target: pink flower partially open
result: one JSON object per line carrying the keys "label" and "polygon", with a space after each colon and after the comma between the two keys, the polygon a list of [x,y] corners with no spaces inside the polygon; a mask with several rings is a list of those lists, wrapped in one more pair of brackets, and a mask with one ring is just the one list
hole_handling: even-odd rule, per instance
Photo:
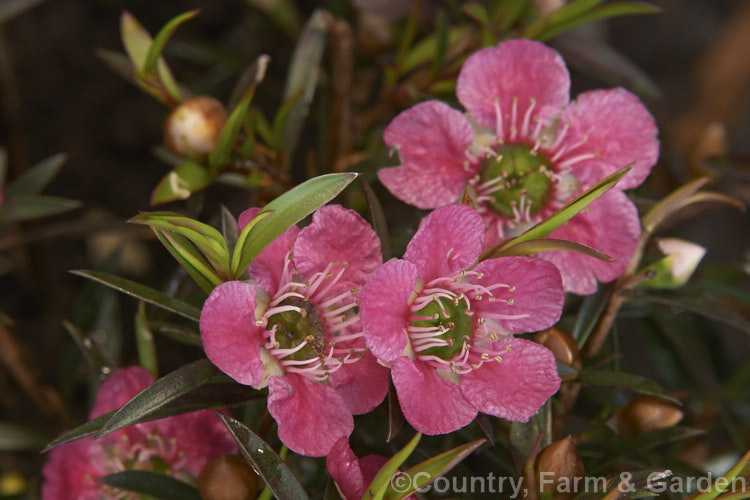
{"label": "pink flower partially open", "polygon": [[554,265],[538,258],[506,257],[477,262],[484,242],[484,227],[480,213],[464,205],[448,205],[434,211],[426,217],[408,246],[403,260],[393,259],[377,269],[366,283],[359,304],[367,346],[378,359],[392,366],[391,374],[405,418],[414,428],[427,434],[449,433],[468,424],[481,412],[515,421],[527,421],[548,398],[558,390],[560,382],[554,357],[548,349],[530,341],[513,338],[512,334],[536,331],[550,327],[560,318],[564,297],[560,274]]}
{"label": "pink flower partially open", "polygon": [[[251,264],[248,272],[255,283],[232,281],[216,287],[203,306],[200,325],[204,348],[209,359],[218,367],[240,383],[269,389],[268,409],[278,424],[278,434],[283,443],[297,453],[310,456],[325,456],[338,439],[349,436],[353,429],[353,414],[367,413],[383,400],[387,392],[387,370],[378,364],[366,347],[359,317],[356,311],[360,290],[370,273],[382,262],[379,240],[374,231],[356,212],[335,205],[322,207],[315,212],[312,223],[303,229],[293,226],[264,250]],[[252,208],[240,217],[240,225],[244,227],[258,212]]]}
{"label": "pink flower partially open", "polygon": [[[114,473],[126,470],[152,470],[161,464],[166,465],[168,475],[193,483],[204,465],[210,460],[218,456],[238,453],[238,446],[222,423],[212,411],[205,410],[130,426],[110,434],[98,440],[88,437],[62,445],[51,451],[49,459],[43,470],[42,499],[47,500],[92,500],[141,498],[136,495],[98,483],[95,479]],[[117,370],[102,385],[97,393],[96,402],[90,414],[91,419],[118,408],[154,381],[151,375],[141,367],[133,366]]]}
{"label": "pink flower partially open", "polygon": [[[486,226],[488,246],[516,235],[542,221],[584,190],[620,168],[633,163],[632,169],[618,184],[617,189],[628,189],[641,184],[657,160],[659,147],[655,121],[637,97],[622,88],[584,92],[573,102],[569,102],[570,77],[563,61],[555,51],[538,42],[526,40],[510,40],[477,52],[467,59],[458,77],[457,96],[468,112],[468,119],[460,112],[439,101],[424,102],[404,111],[391,122],[384,134],[386,144],[400,152],[401,166],[380,170],[379,179],[398,198],[420,208],[430,209],[456,202],[468,185],[473,188]],[[570,257],[559,252],[545,252],[539,256],[558,264],[565,290],[581,294],[594,293],[598,281],[611,281],[623,271],[633,253],[641,229],[635,208],[624,196],[613,195],[603,199],[559,228],[550,236],[595,246],[615,259],[614,263],[602,263],[589,256]]]}

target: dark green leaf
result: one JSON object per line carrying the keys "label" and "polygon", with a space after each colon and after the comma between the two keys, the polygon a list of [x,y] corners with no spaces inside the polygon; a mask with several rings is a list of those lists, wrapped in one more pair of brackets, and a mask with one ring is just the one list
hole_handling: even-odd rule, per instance
{"label": "dark green leaf", "polygon": [[133,84],[138,86],[138,83],[134,75],[134,66],[130,59],[124,54],[110,50],[104,49],[95,49],[95,55],[116,74]]}
{"label": "dark green leaf", "polygon": [[57,154],[46,159],[38,163],[8,184],[5,190],[5,196],[24,195],[37,195],[41,193],[53,179],[57,174],[65,162],[67,158],[65,154]]}
{"label": "dark green leaf", "polygon": [[202,347],[202,343],[200,335],[198,332],[183,325],[175,324],[170,322],[153,320],[155,321],[150,321],[150,325],[153,331],[171,339],[177,342],[198,347]]}
{"label": "dark green leaf", "polygon": [[488,12],[486,6],[481,4],[477,2],[468,2],[462,5],[461,10],[464,14],[476,21],[479,25],[487,27],[491,24]]}
{"label": "dark green leaf", "polygon": [[301,500],[309,498],[297,479],[288,467],[270,445],[269,445],[242,423],[228,416],[219,414],[222,420],[240,447],[241,453],[255,469],[259,474],[276,498]]}
{"label": "dark green leaf", "polygon": [[[274,240],[289,228],[335,197],[349,184],[356,178],[358,174],[352,173],[339,173],[337,174],[328,174],[311,179],[297,186],[275,199],[260,211],[257,217],[270,212],[270,215],[266,216],[251,228],[245,228],[239,238],[237,246],[232,256],[231,269],[231,274],[234,278],[238,277],[256,256]],[[247,235],[243,237],[246,229]]]}
{"label": "dark green leaf", "polygon": [[154,289],[127,279],[97,271],[79,270],[75,270],[70,273],[98,282],[122,292],[197,322],[200,317],[200,310],[193,306],[173,297],[164,294]]}
{"label": "dark green leaf", "polygon": [[204,256],[199,253],[186,237],[159,228],[153,228],[153,229],[159,240],[171,254],[183,267],[201,288],[204,292],[209,293],[219,284],[223,281],[213,269]]}
{"label": "dark green leaf", "polygon": [[512,422],[510,426],[509,441],[511,458],[517,474],[521,473],[535,443],[540,437],[542,431],[535,417],[526,422]]}
{"label": "dark green leaf", "polygon": [[641,14],[654,14],[662,12],[662,9],[656,6],[640,2],[611,2],[589,11],[578,17],[550,25],[540,34],[534,38],[543,41],[547,40],[573,28],[582,24],[613,17]]}
{"label": "dark green leaf", "polygon": [[287,163],[291,160],[297,145],[304,121],[309,111],[318,81],[321,63],[328,36],[328,26],[331,15],[323,10],[316,10],[311,16],[305,26],[295,48],[290,65],[284,91],[284,101],[288,101],[293,96],[301,92],[301,98],[297,100],[284,125],[283,139],[281,144]]}
{"label": "dark green leaf", "polygon": [[502,35],[508,31],[521,17],[530,6],[530,0],[502,0],[496,11],[492,15],[492,24],[498,27],[498,33]]}
{"label": "dark green leaf", "polygon": [[58,436],[57,438],[47,444],[42,450],[43,453],[51,450],[59,446],[78,439],[96,434],[99,430],[111,417],[116,411],[112,411],[102,415]]}
{"label": "dark green leaf", "polygon": [[572,335],[579,347],[582,347],[588,338],[608,303],[612,290],[612,284],[600,284],[597,292],[584,298],[582,305],[579,310],[573,330]]}
{"label": "dark green leaf", "polygon": [[386,219],[381,205],[368,181],[363,177],[359,177],[368,203],[374,229],[379,238],[381,246],[381,251],[384,262],[390,259],[391,255],[390,242],[389,234]]}
{"label": "dark green leaf", "polygon": [[436,15],[435,34],[437,43],[431,71],[433,77],[439,74],[443,66],[448,48],[449,36],[449,27],[447,15],[443,9],[439,9]]}
{"label": "dark green leaf", "polygon": [[621,178],[628,173],[632,166],[631,164],[610,175],[568,203],[563,207],[546,219],[517,237],[507,241],[487,250],[480,256],[480,260],[484,259],[500,250],[510,247],[529,240],[543,238],[548,234],[562,225],[584,209],[616,185]]}
{"label": "dark green leaf", "polygon": [[146,495],[150,498],[165,500],[202,500],[196,488],[184,482],[169,476],[146,470],[127,470],[98,478],[97,482],[124,490]]}
{"label": "dark green leaf", "polygon": [[109,373],[115,365],[115,361],[97,341],[69,321],[62,321],[63,326],[73,339],[79,348],[84,357],[90,365],[92,373],[100,377],[104,374]]}
{"label": "dark green leaf", "polygon": [[405,492],[395,490],[391,483],[386,494],[386,498],[391,498],[400,500],[414,493],[417,489],[433,481],[438,477],[449,471],[488,440],[485,439],[479,439],[457,447],[435,456],[416,465],[408,469],[406,473],[410,478],[414,478],[410,482],[412,488]]}
{"label": "dark green leaf", "polygon": [[521,242],[515,245],[499,249],[489,258],[512,256],[526,256],[548,251],[571,251],[592,257],[607,262],[615,262],[612,258],[600,251],[582,244],[577,243],[572,241],[548,238],[534,239]]}
{"label": "dark green leaf", "polygon": [[618,371],[606,371],[584,370],[579,373],[576,381],[582,384],[589,385],[602,386],[630,390],[642,394],[656,396],[679,405],[681,403],[664,389],[655,382],[648,379],[642,376]]}
{"label": "dark green leaf", "polygon": [[578,18],[590,11],[603,1],[601,0],[573,0],[564,5],[560,8],[542,17],[529,25],[523,30],[523,38],[535,38],[539,37],[541,33],[550,28]]}
{"label": "dark green leaf", "polygon": [[19,195],[7,197],[0,213],[0,222],[15,222],[40,218],[61,214],[80,207],[81,203],[77,201],[56,197],[41,195]]}
{"label": "dark green leaf", "polygon": [[145,304],[140,301],[135,318],[135,328],[136,344],[138,353],[139,363],[142,367],[149,371],[154,378],[158,378],[158,360],[154,343],[154,340],[146,314],[145,309]]}
{"label": "dark green leaf", "polygon": [[393,476],[414,450],[422,437],[422,433],[417,432],[407,445],[387,461],[379,470],[371,482],[361,500],[382,500],[390,485]]}
{"label": "dark green leaf", "polygon": [[388,405],[388,424],[386,438],[386,442],[391,442],[402,428],[405,421],[402,410],[401,410],[396,390],[389,373],[389,389],[387,397]]}
{"label": "dark green leaf", "polygon": [[230,255],[233,253],[238,240],[239,230],[237,221],[231,212],[223,205],[221,205],[221,222],[222,234],[226,242],[228,251]]}
{"label": "dark green leaf", "polygon": [[156,205],[189,198],[194,193],[210,185],[216,178],[216,174],[206,167],[197,163],[190,161],[185,161],[170,172],[161,180],[152,193],[150,201],[151,205]]}
{"label": "dark green leaf", "polygon": [[159,32],[154,39],[153,43],[151,43],[145,56],[143,65],[140,69],[145,73],[152,73],[156,68],[157,62],[159,59],[166,43],[171,37],[179,26],[198,15],[199,10],[192,10],[179,15],[170,20]]}

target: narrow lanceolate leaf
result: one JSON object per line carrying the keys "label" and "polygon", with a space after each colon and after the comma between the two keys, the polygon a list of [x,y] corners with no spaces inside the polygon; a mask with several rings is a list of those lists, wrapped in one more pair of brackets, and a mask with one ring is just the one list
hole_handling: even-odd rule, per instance
{"label": "narrow lanceolate leaf", "polygon": [[178,214],[169,212],[144,213],[132,218],[130,222],[147,225],[153,228],[159,228],[184,237],[202,253],[219,276],[228,274],[229,268],[229,256],[225,241],[220,232],[211,226]]}
{"label": "narrow lanceolate leaf", "polygon": [[179,235],[160,228],[152,228],[159,240],[176,260],[177,260],[205,293],[210,293],[214,287],[223,281],[211,267],[211,266],[206,260],[194,247],[187,239]]}
{"label": "narrow lanceolate leaf", "polygon": [[657,383],[642,376],[616,371],[604,371],[584,370],[577,376],[576,381],[582,384],[611,387],[614,388],[631,390],[638,393],[655,396],[659,397],[679,405],[681,403]]}
{"label": "narrow lanceolate leaf", "polygon": [[694,180],[682,186],[656,204],[642,219],[642,224],[644,232],[651,233],[667,218],[681,208],[689,198],[710,181],[709,177],[703,177]]}
{"label": "narrow lanceolate leaf", "polygon": [[301,91],[301,98],[297,100],[286,121],[283,134],[282,148],[285,153],[286,162],[289,162],[295,151],[301,130],[310,108],[318,81],[318,76],[327,39],[330,14],[322,10],[316,10],[312,15],[305,26],[296,46],[289,69],[284,91],[284,101],[288,100]]}
{"label": "narrow lanceolate leaf", "polygon": [[232,254],[237,243],[239,230],[237,221],[229,210],[223,205],[221,205],[221,229],[222,235],[226,242],[229,253]]}
{"label": "narrow lanceolate leaf", "polygon": [[543,238],[524,241],[512,246],[499,249],[492,255],[487,258],[492,258],[510,256],[527,256],[546,251],[570,251],[583,254],[607,262],[613,262],[614,260],[606,254],[600,251],[585,245],[567,240],[554,239],[550,238]]}
{"label": "narrow lanceolate leaf", "polygon": [[407,445],[386,462],[380,469],[369,485],[367,490],[361,500],[381,500],[391,485],[391,480],[400,467],[412,453],[421,439],[422,435],[419,431],[410,441]]}
{"label": "narrow lanceolate leaf", "polygon": [[96,434],[99,430],[111,417],[115,412],[111,411],[85,423],[59,436],[50,442],[42,449],[42,453],[47,452],[61,445],[74,441],[78,439]]}
{"label": "narrow lanceolate leaf", "polygon": [[264,481],[266,485],[276,498],[302,500],[309,498],[302,486],[288,467],[270,445],[265,442],[246,426],[233,418],[222,414],[218,414],[227,428],[239,445],[241,453],[255,469]]}
{"label": "narrow lanceolate leaf", "polygon": [[547,27],[542,33],[534,38],[543,41],[547,40],[563,33],[577,26],[582,24],[614,17],[629,15],[646,14],[656,14],[662,12],[662,9],[657,6],[641,2],[611,2],[589,11],[578,17]]}
{"label": "narrow lanceolate leaf", "polygon": [[153,333],[152,333],[145,310],[145,304],[140,301],[135,318],[135,327],[136,343],[140,365],[151,373],[154,378],[158,378],[158,360],[154,343]]}
{"label": "narrow lanceolate leaf", "polygon": [[0,422],[0,451],[14,451],[39,450],[43,448],[49,437],[43,436],[32,430],[13,423],[4,422]]}
{"label": "narrow lanceolate leaf", "polygon": [[231,276],[236,279],[259,253],[274,240],[289,228],[335,197],[359,175],[355,173],[328,174],[311,179],[297,186],[275,199],[260,211],[256,217],[271,212],[251,228],[245,228],[248,233],[243,237],[245,231],[241,234],[231,260]]}
{"label": "narrow lanceolate leaf", "polygon": [[167,174],[159,183],[154,190],[151,196],[151,205],[156,205],[189,198],[194,193],[210,185],[216,178],[216,173],[204,166],[191,161],[186,161]]}
{"label": "narrow lanceolate leaf", "polygon": [[246,120],[249,106],[253,99],[256,88],[264,78],[270,57],[264,54],[258,57],[254,66],[255,72],[252,81],[237,105],[232,111],[222,129],[215,145],[209,155],[208,161],[211,168],[215,169],[227,163],[229,159],[236,140],[242,127],[243,122]]}
{"label": "narrow lanceolate leaf", "polygon": [[154,71],[166,43],[171,37],[179,26],[198,15],[199,10],[192,10],[179,15],[170,20],[159,32],[154,39],[153,43],[150,45],[145,57],[142,69],[144,73],[150,73]]}
{"label": "narrow lanceolate leaf", "polygon": [[57,154],[46,159],[38,163],[8,184],[5,190],[5,196],[24,195],[39,195],[57,174],[65,162],[67,158],[65,154]]}
{"label": "narrow lanceolate leaf", "polygon": [[73,270],[71,273],[97,282],[134,297],[167,310],[194,321],[199,321],[200,315],[200,310],[194,306],[149,287],[121,277],[98,271],[80,270]]}
{"label": "narrow lanceolate leaf", "polygon": [[601,0],[573,0],[560,8],[538,19],[526,27],[523,31],[523,38],[536,38],[548,28],[568,22],[590,11],[603,1]]}
{"label": "narrow lanceolate leaf", "polygon": [[530,240],[543,238],[551,232],[561,226],[615,186],[620,179],[629,172],[632,167],[632,163],[610,175],[568,203],[563,207],[546,219],[519,236],[507,241],[487,250],[480,257],[480,261],[497,252]]}
{"label": "narrow lanceolate leaf", "polygon": [[81,206],[80,202],[63,198],[43,195],[19,195],[15,196],[9,196],[5,199],[0,216],[0,221],[5,222],[15,222],[40,218],[61,214],[77,208]]}
{"label": "narrow lanceolate leaf", "polygon": [[[750,470],[750,451],[747,451],[741,458],[722,478],[718,478],[707,491],[698,492],[688,498],[688,500],[712,500],[722,493],[726,488],[731,486],[734,479],[738,477],[746,478]],[[719,487],[723,484],[725,488]]]}
{"label": "narrow lanceolate leaf", "polygon": [[414,493],[419,488],[428,484],[449,471],[487,441],[486,439],[479,439],[457,447],[435,456],[416,465],[410,468],[405,472],[411,479],[409,483],[413,487],[405,492],[395,490],[392,484],[390,484],[386,493],[386,498],[399,500],[405,498]]}
{"label": "narrow lanceolate leaf", "polygon": [[391,255],[390,242],[389,233],[385,216],[381,205],[368,181],[363,176],[360,179],[370,210],[374,230],[378,236],[380,241],[383,260],[385,262],[390,259]]}
{"label": "narrow lanceolate leaf", "polygon": [[127,470],[98,478],[96,481],[119,489],[145,495],[149,498],[164,500],[202,500],[196,488],[185,482],[166,475],[146,470]]}
{"label": "narrow lanceolate leaf", "polygon": [[161,409],[168,404],[189,393],[199,386],[210,383],[215,383],[221,380],[225,380],[226,376],[207,359],[202,359],[183,366],[156,381],[138,394],[116,412],[112,417],[100,430],[97,435],[98,438],[125,427],[141,421],[145,417]]}
{"label": "narrow lanceolate leaf", "polygon": [[105,49],[95,49],[95,55],[116,74],[133,84],[138,85],[137,81],[134,75],[134,66],[129,57],[121,53]]}

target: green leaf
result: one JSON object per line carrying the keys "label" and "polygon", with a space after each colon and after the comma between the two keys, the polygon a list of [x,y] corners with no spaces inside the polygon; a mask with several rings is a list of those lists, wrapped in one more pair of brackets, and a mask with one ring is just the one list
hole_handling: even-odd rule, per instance
{"label": "green leaf", "polygon": [[540,18],[526,27],[521,35],[525,38],[535,38],[549,28],[575,19],[590,11],[603,1],[601,0],[573,0],[562,7]]}
{"label": "green leaf", "polygon": [[42,195],[18,195],[7,197],[0,212],[0,222],[15,222],[41,218],[61,214],[80,207],[81,202],[57,197]]}
{"label": "green leaf", "polygon": [[158,358],[157,358],[153,335],[145,311],[145,306],[144,302],[140,302],[138,308],[135,318],[135,328],[136,344],[138,353],[139,363],[142,367],[149,371],[154,378],[158,378]]}
{"label": "green leaf", "polygon": [[214,287],[223,282],[222,278],[218,276],[206,259],[195,248],[188,240],[180,235],[158,228],[153,229],[159,240],[176,260],[182,265],[204,292],[210,293]]}
{"label": "green leaf", "polygon": [[410,479],[409,483],[412,487],[406,492],[394,490],[392,483],[390,484],[386,493],[386,498],[399,500],[407,497],[416,492],[417,489],[428,484],[449,471],[488,440],[485,439],[479,439],[457,447],[435,456],[416,465],[408,469],[406,473]]}
{"label": "green leaf", "polygon": [[490,26],[491,22],[486,6],[476,2],[467,2],[461,6],[461,11],[480,25],[486,27]]}
{"label": "green leaf", "polygon": [[237,243],[239,234],[238,223],[232,213],[222,204],[221,207],[221,224],[222,234],[226,242],[229,253],[232,254]]}
{"label": "green leaf", "polygon": [[97,282],[129,295],[177,314],[191,320],[198,322],[200,317],[200,309],[185,302],[165,294],[159,291],[149,287],[124,278],[103,272],[86,270],[72,270],[71,273]]}
{"label": "green leaf", "polygon": [[104,49],[96,49],[95,54],[99,59],[115,73],[126,80],[138,87],[138,83],[134,75],[135,68],[131,60],[124,54],[110,50]]}
{"label": "green leaf", "polygon": [[580,349],[584,344],[593,330],[609,301],[612,290],[612,284],[601,284],[596,293],[585,297],[577,315],[574,327],[571,333]]}
{"label": "green leaf", "polygon": [[0,451],[14,451],[41,450],[49,439],[34,431],[30,430],[25,427],[12,423],[4,422],[0,422]]}
{"label": "green leaf", "polygon": [[565,223],[615,186],[620,179],[629,172],[633,165],[631,164],[623,168],[608,176],[568,203],[563,207],[546,219],[517,237],[495,246],[487,250],[481,255],[479,260],[483,260],[497,252],[529,240],[542,238]]}
{"label": "green leaf", "polygon": [[[406,55],[401,65],[401,70],[404,74],[420,66],[434,61],[439,53],[441,42],[438,37],[443,35],[437,32],[435,34],[425,38],[413,47]],[[473,29],[469,26],[458,26],[447,30],[447,47],[452,47],[456,45],[458,41],[470,34]]]}
{"label": "green leaf", "polygon": [[41,193],[53,179],[57,174],[65,162],[67,158],[65,154],[57,154],[46,159],[38,163],[8,184],[5,190],[5,196],[26,195],[37,195]]}
{"label": "green leaf", "polygon": [[[746,478],[749,471],[748,468],[750,465],[750,451],[748,451],[741,458],[722,478],[718,478],[711,487],[711,488],[706,491],[702,491],[690,497],[691,500],[712,500],[725,491],[718,487],[720,481],[727,486],[731,486],[733,478],[740,477]],[[745,497],[735,497],[728,494],[719,498],[723,498],[747,498]],[[747,496],[749,492],[742,492]]]}
{"label": "green leaf", "polygon": [[497,32],[501,35],[506,33],[519,19],[530,6],[530,0],[503,0],[498,8],[492,15],[492,24],[498,27]]}
{"label": "green leaf", "polygon": [[579,25],[608,18],[629,15],[662,13],[662,9],[656,6],[639,2],[611,2],[591,10],[580,16],[548,26],[542,33],[535,37],[537,40],[544,41],[559,35]]}
{"label": "green leaf", "polygon": [[189,198],[194,193],[210,185],[216,178],[216,173],[204,166],[192,161],[185,161],[170,172],[161,180],[152,193],[150,201],[151,205],[156,205]]}
{"label": "green leaf", "polygon": [[381,251],[384,262],[390,259],[391,255],[390,242],[389,233],[385,216],[381,205],[368,181],[363,177],[359,177],[368,203],[374,229],[379,238],[381,246]]}
{"label": "green leaf", "polygon": [[228,161],[236,140],[248,113],[248,108],[254,96],[255,90],[265,76],[265,74],[270,57],[266,55],[262,55],[256,60],[255,67],[255,74],[252,82],[237,105],[232,111],[221,131],[216,144],[210,153],[208,159],[210,168],[215,169],[226,164]]}
{"label": "green leaf", "polygon": [[298,480],[288,467],[270,445],[265,442],[246,426],[233,418],[226,415],[218,414],[227,428],[239,445],[241,453],[255,469],[276,498],[301,500],[309,498]]}
{"label": "green leaf", "polygon": [[435,28],[436,44],[436,49],[430,74],[433,77],[439,74],[443,66],[449,45],[449,26],[447,16],[443,9],[438,9],[436,16]]}
{"label": "green leaf", "polygon": [[74,441],[78,439],[96,434],[101,427],[108,421],[115,412],[115,410],[102,415],[58,436],[58,437],[50,442],[42,449],[42,453],[47,452],[61,445]]}
{"label": "green leaf", "polygon": [[311,15],[300,36],[294,51],[290,64],[284,91],[284,101],[288,101],[294,95],[301,92],[301,98],[296,101],[284,125],[283,139],[281,145],[282,149],[285,153],[285,162],[289,163],[296,149],[303,124],[308,114],[318,81],[321,63],[328,36],[328,26],[331,16],[328,12],[318,9]]}
{"label": "green leaf", "polygon": [[592,257],[607,262],[615,262],[612,258],[600,251],[582,244],[567,240],[554,239],[550,238],[543,238],[524,241],[512,246],[499,249],[489,258],[512,256],[526,256],[548,251],[571,251]]}
{"label": "green leaf", "polygon": [[153,43],[151,43],[145,57],[141,70],[146,73],[152,73],[156,68],[157,62],[159,59],[166,43],[171,37],[180,25],[192,19],[198,15],[199,10],[192,10],[179,15],[170,20],[159,32],[154,39]]}
{"label": "green leaf", "polygon": [[174,341],[188,345],[202,347],[202,341],[199,333],[195,330],[180,324],[177,324],[166,321],[156,320],[151,320],[149,323],[152,330]]}
{"label": "green leaf", "polygon": [[536,417],[533,417],[526,422],[511,422],[509,436],[510,452],[511,458],[517,473],[521,473],[524,465],[530,457],[531,452],[536,442],[541,439],[542,430],[540,427]]}
{"label": "green leaf", "polygon": [[140,214],[129,221],[138,224],[147,225],[153,228],[159,228],[184,237],[204,255],[219,276],[229,276],[229,256],[226,243],[220,232],[211,226],[176,213],[166,212],[151,212]]}
{"label": "green leaf", "polygon": [[202,500],[196,488],[185,482],[166,475],[146,470],[126,470],[98,478],[95,481],[120,489],[146,495],[150,498],[164,500]]}
{"label": "green leaf", "polygon": [[422,432],[417,432],[407,445],[387,461],[379,470],[371,482],[361,500],[379,500],[383,499],[386,492],[391,484],[391,480],[400,467],[413,452],[422,437]]}
{"label": "green leaf", "polygon": [[657,383],[642,376],[618,371],[606,371],[584,370],[580,372],[575,380],[581,384],[610,387],[613,388],[630,390],[642,394],[655,396],[679,405],[681,404],[679,400],[674,397]]}
{"label": "green leaf", "polygon": [[65,329],[73,339],[79,348],[84,357],[90,365],[92,372],[95,376],[111,372],[113,366],[116,366],[113,358],[100,344],[97,340],[85,332],[69,321],[63,321],[62,324]]}
{"label": "green leaf", "polygon": [[359,175],[355,173],[328,174],[310,179],[278,197],[261,210],[256,217],[270,212],[270,214],[257,222],[249,231],[245,237],[241,234],[231,260],[231,276],[236,279],[259,253],[274,240],[289,228],[335,197]]}
{"label": "green leaf", "polygon": [[99,438],[115,431],[143,420],[169,404],[188,394],[200,386],[212,383],[217,383],[229,379],[207,359],[201,359],[181,367],[156,381],[145,389],[140,392],[118,410],[114,414],[99,431],[95,437]]}

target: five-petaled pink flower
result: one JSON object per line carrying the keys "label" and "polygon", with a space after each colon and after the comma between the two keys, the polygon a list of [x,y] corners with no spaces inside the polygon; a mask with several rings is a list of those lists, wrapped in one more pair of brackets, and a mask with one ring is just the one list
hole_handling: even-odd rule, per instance
{"label": "five-petaled pink flower", "polygon": [[[96,482],[97,478],[125,470],[152,470],[166,466],[168,475],[193,483],[207,461],[219,456],[238,453],[237,444],[213,411],[203,410],[196,412],[133,425],[117,431],[97,440],[87,437],[60,446],[51,451],[49,459],[43,470],[44,482],[42,489],[42,498],[46,500],[92,500],[141,498],[136,495]],[[133,366],[117,370],[104,382],[98,391],[95,404],[89,415],[92,419],[120,407],[153,382],[151,375],[141,367]]]}
{"label": "five-petaled pink flower", "polygon": [[659,146],[655,121],[637,97],[621,88],[585,92],[569,103],[570,77],[559,54],[537,41],[511,40],[476,52],[466,60],[458,78],[456,95],[468,112],[468,119],[460,112],[439,101],[422,102],[398,115],[385,130],[384,141],[400,153],[401,166],[380,170],[379,179],[398,198],[420,208],[430,209],[456,202],[467,186],[472,186],[487,228],[487,247],[513,236],[545,219],[571,199],[618,169],[633,162],[633,167],[617,186],[567,223],[552,232],[549,237],[574,241],[599,249],[616,260],[609,264],[579,253],[555,251],[538,254],[559,267],[565,289],[582,295],[595,292],[598,281],[611,281],[621,274],[634,250],[641,229],[636,209],[621,190],[640,186],[657,159]]}
{"label": "five-petaled pink flower", "polygon": [[560,274],[552,264],[540,259],[528,257],[504,257],[477,262],[484,242],[484,224],[478,212],[464,205],[448,205],[427,215],[407,248],[403,260],[393,259],[376,270],[364,286],[360,304],[360,312],[368,348],[380,361],[391,365],[391,374],[405,418],[414,428],[427,434],[449,433],[468,424],[481,412],[515,421],[527,421],[548,398],[558,390],[560,382],[552,352],[531,341],[513,338],[511,334],[541,330],[554,324],[560,316],[564,298]]}
{"label": "five-petaled pink flower", "polygon": [[[339,438],[349,436],[353,429],[353,414],[368,413],[383,400],[387,392],[387,372],[366,349],[359,316],[356,311],[360,290],[370,273],[382,262],[379,239],[373,230],[356,212],[336,205],[318,208],[310,225],[301,230],[294,225],[264,250],[250,265],[249,274],[255,283],[232,281],[217,286],[203,305],[200,326],[205,352],[214,364],[237,381],[258,388],[268,385],[268,410],[278,424],[278,435],[283,443],[297,453],[310,456],[324,456]],[[239,225],[245,226],[259,210],[251,209],[242,214]]]}

